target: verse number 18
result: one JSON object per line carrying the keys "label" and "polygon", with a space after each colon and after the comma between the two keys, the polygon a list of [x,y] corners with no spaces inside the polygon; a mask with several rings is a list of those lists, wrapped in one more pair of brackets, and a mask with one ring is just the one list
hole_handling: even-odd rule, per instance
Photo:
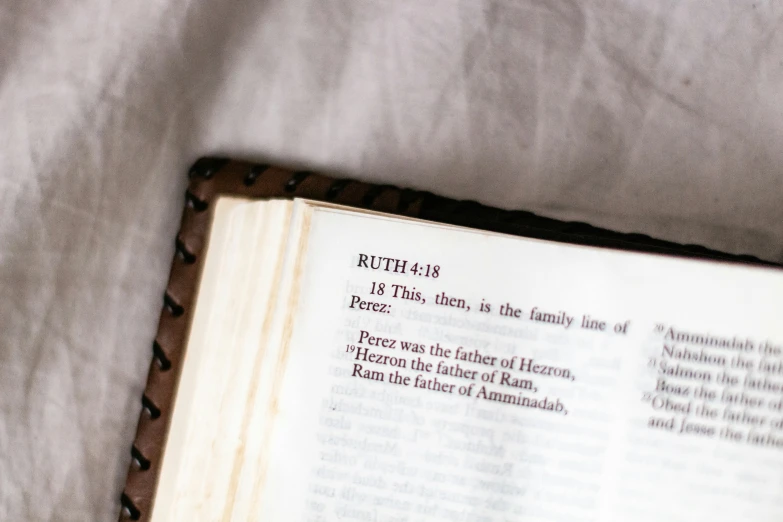
{"label": "verse number 18", "polygon": [[374,295],[384,295],[385,288],[385,284],[383,283],[379,283],[373,282],[371,288],[370,293]]}

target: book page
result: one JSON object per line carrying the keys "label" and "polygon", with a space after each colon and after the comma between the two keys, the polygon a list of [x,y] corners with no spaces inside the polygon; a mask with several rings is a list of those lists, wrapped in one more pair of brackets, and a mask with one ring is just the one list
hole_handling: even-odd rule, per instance
{"label": "book page", "polygon": [[[252,487],[253,481],[240,482],[239,470],[251,468],[258,458],[260,444],[247,443],[251,413],[264,414],[266,402],[257,397],[271,395],[267,389],[275,370],[276,343],[272,340],[274,316],[268,312],[274,308],[285,277],[285,256],[290,237],[291,211],[293,203],[289,201],[273,201],[262,204],[235,198],[220,198],[215,204],[208,249],[176,396],[150,521],[156,522],[178,520],[222,520],[231,512],[236,498],[244,492],[240,487]],[[247,249],[247,238],[252,238],[264,248]]]}
{"label": "book page", "polygon": [[259,519],[301,521],[357,520],[387,522],[444,521],[781,521],[783,514],[783,276],[779,271],[551,243],[316,207],[311,218],[306,258],[299,276],[300,291],[274,423]]}

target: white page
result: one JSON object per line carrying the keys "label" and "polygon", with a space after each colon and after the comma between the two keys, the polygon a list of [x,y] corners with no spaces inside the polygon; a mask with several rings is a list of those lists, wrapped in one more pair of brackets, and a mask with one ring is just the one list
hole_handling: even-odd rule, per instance
{"label": "white page", "polygon": [[[762,357],[760,346],[767,341],[778,351],[783,343],[783,275],[777,271],[549,243],[326,209],[314,210],[285,379],[279,399],[261,519],[268,520],[345,520],[406,521],[430,520],[771,521],[783,520],[783,465],[782,392],[757,391],[742,386],[747,376],[783,386],[780,352]],[[406,274],[360,267],[364,255],[406,260]],[[741,420],[724,421],[723,391],[765,404],[730,408]],[[705,399],[693,396],[701,380],[681,376],[683,371],[698,372],[718,396],[705,402],[716,417],[704,417]],[[359,359],[361,354],[404,359],[406,369]],[[438,362],[478,373],[462,377],[436,374]],[[393,298],[393,284],[421,294],[426,302]],[[417,378],[453,385],[448,392],[413,387]],[[764,360],[766,371],[730,368],[732,358],[739,354],[755,368]],[[457,349],[484,356],[483,364],[456,359]],[[443,292],[467,308],[437,305],[434,298]],[[753,419],[764,423],[752,429],[753,437],[770,435],[777,444],[749,442]],[[401,341],[421,343],[427,352],[419,355],[402,349]],[[716,382],[724,370],[740,381],[734,387]],[[433,364],[432,373],[412,369],[413,358]],[[540,365],[537,373],[519,370],[522,358]],[[413,264],[429,266],[430,277],[410,273]],[[655,392],[660,379],[688,394],[678,396],[672,388]],[[430,354],[435,343],[451,351],[449,358]],[[408,386],[389,382],[394,371],[410,379]],[[501,317],[499,307],[508,303],[520,312]],[[358,300],[379,303],[376,309],[358,310]],[[495,392],[526,405],[490,400]],[[598,329],[603,322],[606,331],[581,327],[586,315]],[[385,284],[385,295],[370,295],[373,285]],[[694,358],[726,359],[720,367]],[[687,429],[714,430],[712,434],[679,433]],[[741,440],[729,440],[724,430],[728,426]],[[381,338],[396,340],[395,347],[383,347]],[[546,398],[545,409],[526,406]],[[490,313],[480,312],[482,302],[492,305]],[[727,338],[730,346],[710,346]]]}
{"label": "white page", "polygon": [[[240,468],[252,468],[256,462],[260,444],[245,444],[252,413],[263,414],[265,402],[254,399],[265,392],[269,374],[274,375],[274,342],[269,340],[273,319],[268,310],[274,305],[280,288],[284,246],[290,237],[288,233],[292,202],[276,201],[261,205],[237,198],[221,198],[214,204],[214,214],[207,255],[195,305],[193,326],[188,333],[188,341],[166,441],[151,520],[156,522],[178,520],[218,520],[245,492],[236,487]],[[246,249],[248,236],[254,238],[266,247],[262,249]],[[253,486],[252,480],[242,484],[245,488]]]}

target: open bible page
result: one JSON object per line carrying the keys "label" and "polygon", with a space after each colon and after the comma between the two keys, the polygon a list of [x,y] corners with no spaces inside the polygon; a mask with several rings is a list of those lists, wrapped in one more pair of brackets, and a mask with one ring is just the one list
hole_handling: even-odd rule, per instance
{"label": "open bible page", "polygon": [[301,521],[361,520],[386,522],[514,520],[533,521],[783,521],[783,275],[779,271],[557,244],[317,207],[311,217],[306,257],[299,275],[300,294],[286,357],[286,371],[279,393],[259,519]]}

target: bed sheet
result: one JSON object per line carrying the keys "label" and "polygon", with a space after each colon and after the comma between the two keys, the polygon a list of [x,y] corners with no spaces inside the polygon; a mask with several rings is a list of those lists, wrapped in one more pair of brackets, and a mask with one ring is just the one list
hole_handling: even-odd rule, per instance
{"label": "bed sheet", "polygon": [[173,246],[188,165],[200,155],[223,154],[292,164],[378,182],[391,183],[615,229],[783,261],[783,37],[779,1],[626,0],[288,0],[11,1],[0,3],[0,451],[0,520],[112,520],[116,515]]}

